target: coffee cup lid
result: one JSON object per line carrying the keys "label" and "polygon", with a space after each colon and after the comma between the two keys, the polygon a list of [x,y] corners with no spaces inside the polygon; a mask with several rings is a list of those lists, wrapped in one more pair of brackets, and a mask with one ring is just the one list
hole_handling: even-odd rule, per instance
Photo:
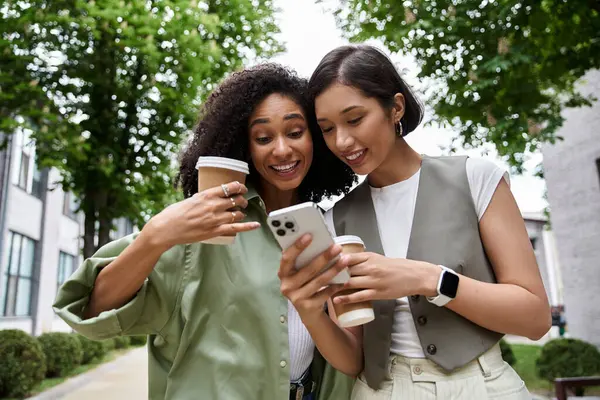
{"label": "coffee cup lid", "polygon": [[353,244],[359,244],[363,246],[364,248],[364,243],[360,237],[353,235],[342,235],[344,236],[339,236],[334,239],[336,244],[340,245]]}
{"label": "coffee cup lid", "polygon": [[226,169],[237,171],[245,174],[249,174],[248,163],[239,160],[228,158],[222,157],[204,156],[199,157],[196,165],[196,169],[203,167],[221,168]]}

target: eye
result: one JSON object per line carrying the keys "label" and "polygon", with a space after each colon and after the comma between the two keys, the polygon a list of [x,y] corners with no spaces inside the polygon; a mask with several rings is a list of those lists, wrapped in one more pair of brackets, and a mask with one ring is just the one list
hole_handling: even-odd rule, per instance
{"label": "eye", "polygon": [[288,136],[292,138],[300,138],[303,134],[304,133],[304,129],[300,130],[297,130],[289,133]]}
{"label": "eye", "polygon": [[361,123],[359,122],[363,119],[362,115],[361,117],[356,118],[348,121],[349,124],[351,125],[355,125],[359,123]]}
{"label": "eye", "polygon": [[255,138],[256,143],[261,144],[266,144],[270,142],[271,140],[271,138],[267,136],[262,136],[264,137],[259,137]]}
{"label": "eye", "polygon": [[321,130],[323,134],[325,134],[330,133],[333,129],[333,127],[325,127],[327,128],[321,127]]}

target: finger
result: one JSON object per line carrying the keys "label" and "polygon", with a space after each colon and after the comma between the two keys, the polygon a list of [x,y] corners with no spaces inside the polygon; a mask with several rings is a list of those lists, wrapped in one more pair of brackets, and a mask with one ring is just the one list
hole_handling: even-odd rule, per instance
{"label": "finger", "polygon": [[368,276],[360,276],[352,275],[351,278],[343,285],[347,289],[373,289],[373,279]]}
{"label": "finger", "polygon": [[319,304],[323,304],[329,299],[336,295],[335,294],[344,289],[344,285],[339,284],[336,284],[328,286],[327,287],[321,290],[314,295],[313,294],[313,299],[319,303]]}
{"label": "finger", "polygon": [[246,216],[247,215],[240,211],[224,211],[219,213],[216,217],[216,221],[218,226],[225,225],[230,225],[239,222],[243,221]]}
{"label": "finger", "polygon": [[221,185],[210,188],[202,191],[203,196],[215,198],[216,197],[225,198],[237,195],[241,195],[246,194],[248,190],[246,186],[236,181],[234,182],[230,182],[224,185],[229,195],[226,197],[225,191]]}
{"label": "finger", "polygon": [[361,253],[352,253],[344,255],[344,258],[348,259],[347,260],[347,265],[350,267],[354,265],[359,264],[365,262],[369,259],[370,253],[363,252]]}
{"label": "finger", "polygon": [[237,223],[225,224],[220,226],[215,230],[218,236],[224,235],[228,235],[255,230],[261,226],[259,222],[246,222],[244,223]]}
{"label": "finger", "polygon": [[280,262],[280,267],[279,274],[280,278],[284,276],[288,276],[296,273],[295,267],[295,263],[297,258],[302,251],[311,243],[312,239],[311,234],[305,234],[296,241],[293,245],[286,249],[282,252],[282,256]]}
{"label": "finger", "polygon": [[349,294],[337,296],[333,299],[334,304],[343,304],[358,303],[367,301],[371,301],[375,298],[376,292],[374,289],[365,289]]}
{"label": "finger", "polygon": [[218,198],[215,202],[215,208],[219,211],[234,210],[238,210],[238,208],[246,208],[249,202],[241,195],[236,195],[231,197],[225,198]]}
{"label": "finger", "polygon": [[[302,296],[307,297],[313,296],[323,290],[324,287],[339,287],[343,288],[345,285],[330,284],[331,280],[341,271],[346,267],[344,263],[339,261],[326,271],[316,277],[302,286],[299,290]],[[293,278],[297,278],[295,275]],[[300,273],[296,274],[299,275]]]}
{"label": "finger", "polygon": [[326,251],[322,253],[305,266],[301,268],[298,272],[298,278],[301,286],[310,281],[318,275],[334,260],[339,256],[342,250],[341,246],[337,245],[331,245]]}

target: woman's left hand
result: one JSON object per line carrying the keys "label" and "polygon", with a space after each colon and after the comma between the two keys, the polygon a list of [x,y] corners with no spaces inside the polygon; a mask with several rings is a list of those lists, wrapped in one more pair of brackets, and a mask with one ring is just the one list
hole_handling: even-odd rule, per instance
{"label": "woman's left hand", "polygon": [[366,301],[395,299],[418,294],[435,297],[438,277],[441,272],[441,267],[429,263],[405,259],[393,259],[374,253],[365,252],[345,255],[343,257],[344,262],[348,265],[352,276],[343,289],[360,289],[348,295],[338,296],[334,299],[335,304],[346,303],[356,303]]}

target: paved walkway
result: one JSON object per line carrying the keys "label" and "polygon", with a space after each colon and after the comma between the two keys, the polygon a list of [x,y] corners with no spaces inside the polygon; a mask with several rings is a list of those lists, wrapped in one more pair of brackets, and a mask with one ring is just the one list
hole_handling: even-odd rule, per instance
{"label": "paved walkway", "polygon": [[143,400],[148,399],[147,390],[147,349],[143,347],[133,350],[108,363],[104,364],[93,370],[72,378],[53,388],[30,399],[31,400],[112,400],[114,399]]}

